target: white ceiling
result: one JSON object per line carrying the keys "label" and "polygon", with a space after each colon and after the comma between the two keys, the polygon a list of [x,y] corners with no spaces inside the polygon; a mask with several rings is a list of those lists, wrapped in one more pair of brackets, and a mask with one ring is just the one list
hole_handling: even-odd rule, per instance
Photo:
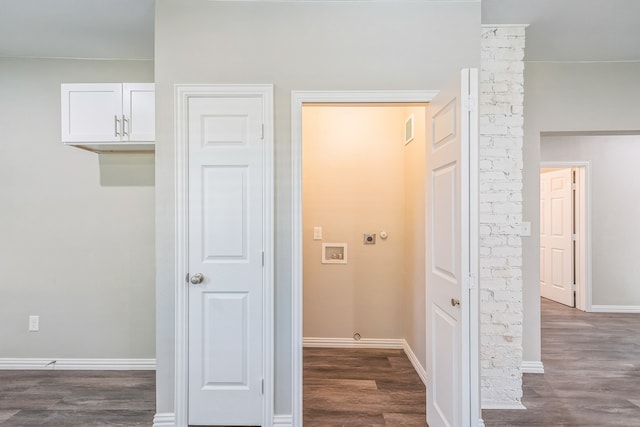
{"label": "white ceiling", "polygon": [[[24,57],[109,58],[136,59],[153,59],[154,0],[0,0],[0,56]],[[640,60],[640,0],[482,0],[482,23],[487,24],[528,24],[526,61],[611,61]]]}

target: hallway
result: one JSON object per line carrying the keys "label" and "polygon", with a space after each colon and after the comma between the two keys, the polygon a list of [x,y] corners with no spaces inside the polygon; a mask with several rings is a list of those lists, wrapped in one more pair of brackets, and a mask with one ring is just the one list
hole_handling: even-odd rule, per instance
{"label": "hallway", "polygon": [[483,417],[487,427],[527,426],[627,426],[640,426],[640,314],[585,313],[542,298],[541,305],[542,345],[542,356],[545,374],[523,374],[523,403],[528,410],[483,410]]}

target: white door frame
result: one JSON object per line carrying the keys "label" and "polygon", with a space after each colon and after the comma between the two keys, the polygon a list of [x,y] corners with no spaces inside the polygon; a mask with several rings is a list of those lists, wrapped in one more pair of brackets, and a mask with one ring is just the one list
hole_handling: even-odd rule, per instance
{"label": "white door frame", "polygon": [[[302,356],[303,340],[303,301],[302,240],[302,107],[304,103],[428,103],[437,95],[438,91],[292,91],[291,100],[291,151],[292,173],[292,312],[292,426],[302,426],[303,388],[303,360]],[[480,423],[479,392],[479,350],[478,343],[479,319],[472,314],[469,327],[471,348],[470,360],[471,394],[471,415],[477,414]],[[476,425],[473,419],[471,426]],[[478,218],[471,218],[472,222]],[[472,199],[478,195],[472,195]]]}
{"label": "white door frame", "polygon": [[175,155],[175,251],[175,297],[174,306],[175,312],[174,333],[175,340],[174,369],[174,406],[176,427],[188,427],[188,286],[186,280],[188,272],[188,104],[191,97],[259,97],[263,98],[264,118],[264,194],[263,215],[264,237],[264,260],[263,279],[264,283],[263,324],[263,348],[264,397],[263,426],[273,424],[274,400],[274,377],[273,373],[274,351],[274,212],[273,197],[274,193],[273,150],[273,85],[175,85],[174,91]]}
{"label": "white door frame", "polygon": [[576,209],[574,212],[574,217],[577,221],[576,236],[577,234],[576,256],[574,260],[575,268],[577,273],[576,278],[576,289],[577,293],[576,304],[576,308],[588,312],[592,312],[592,282],[591,231],[591,195],[590,172],[590,161],[540,161],[540,168],[574,168],[578,170],[577,203]]}

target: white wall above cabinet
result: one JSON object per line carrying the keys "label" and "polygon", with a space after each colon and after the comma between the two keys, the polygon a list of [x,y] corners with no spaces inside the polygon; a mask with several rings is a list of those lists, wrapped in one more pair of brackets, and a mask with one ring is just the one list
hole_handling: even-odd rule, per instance
{"label": "white wall above cabinet", "polygon": [[155,85],[151,83],[129,83],[119,84],[108,83],[104,84],[61,84],[62,105],[61,112],[61,132],[62,142],[92,151],[101,152],[126,151],[153,151],[155,136]]}

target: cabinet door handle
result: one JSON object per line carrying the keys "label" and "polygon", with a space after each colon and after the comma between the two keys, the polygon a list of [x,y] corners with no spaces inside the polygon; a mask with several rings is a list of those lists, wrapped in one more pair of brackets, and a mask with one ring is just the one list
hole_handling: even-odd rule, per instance
{"label": "cabinet door handle", "polygon": [[119,129],[120,120],[119,120],[117,115],[114,115],[114,129],[115,137],[119,137],[120,136]]}
{"label": "cabinet door handle", "polygon": [[123,115],[122,118],[122,133],[123,137],[125,136],[129,136],[128,129],[127,131],[128,127],[129,120],[126,119],[125,115]]}

